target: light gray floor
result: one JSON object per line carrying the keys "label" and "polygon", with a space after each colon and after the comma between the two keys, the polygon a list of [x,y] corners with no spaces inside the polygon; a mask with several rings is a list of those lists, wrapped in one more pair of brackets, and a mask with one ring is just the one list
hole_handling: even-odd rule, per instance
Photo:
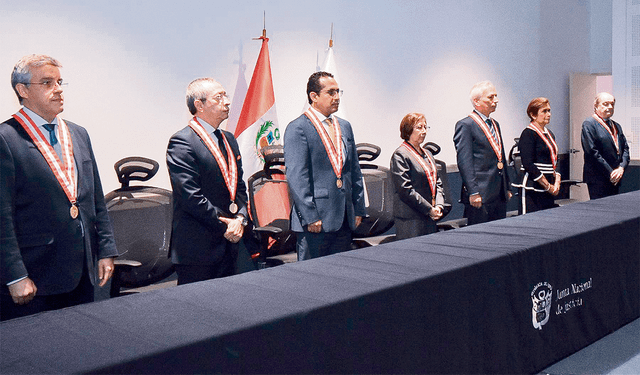
{"label": "light gray floor", "polygon": [[636,375],[640,374],[640,319],[635,320],[576,353],[556,363],[542,371],[541,374],[560,375],[605,374],[620,375],[618,374],[632,375]]}

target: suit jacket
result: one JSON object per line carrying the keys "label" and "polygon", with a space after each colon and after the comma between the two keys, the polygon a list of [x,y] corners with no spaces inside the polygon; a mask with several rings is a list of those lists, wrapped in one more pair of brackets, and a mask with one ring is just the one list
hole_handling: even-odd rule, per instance
{"label": "suit jacket", "polygon": [[617,151],[614,143],[608,131],[593,117],[589,117],[583,122],[581,140],[584,153],[583,180],[588,183],[610,184],[610,173],[619,166],[626,168],[630,161],[629,147],[620,125],[616,122],[611,120],[618,132],[618,140],[620,152]]}
{"label": "suit jacket", "polygon": [[0,269],[3,293],[8,294],[7,283],[27,276],[32,279],[38,290],[38,295],[51,295],[69,292],[76,288],[82,275],[84,262],[88,265],[90,279],[95,286],[97,259],[118,256],[112,228],[107,211],[99,175],[89,136],[85,129],[66,120],[72,139],[74,156],[77,169],[78,191],[77,204],[80,216],[73,220],[69,212],[71,204],[43,156],[19,123],[13,117],[0,125]]}
{"label": "suit jacket", "polygon": [[[483,203],[489,203],[499,200],[507,201],[510,182],[506,171],[507,161],[503,146],[501,151],[502,155],[503,170],[497,168],[498,159],[490,143],[482,130],[469,115],[455,124],[454,142],[457,154],[457,163],[463,183],[461,193],[461,202],[469,205],[469,196],[476,193],[480,193]],[[495,124],[499,131],[501,143],[503,144],[499,124],[495,120]]]}
{"label": "suit jacket", "polygon": [[[403,145],[396,149],[391,158],[390,167],[391,176],[394,188],[394,196],[393,207],[394,217],[398,217],[404,219],[427,219],[431,220],[429,214],[432,208],[432,200],[433,198],[427,175],[419,164]],[[436,205],[444,206],[443,184],[438,175],[436,185]],[[424,151],[430,154],[429,151]]]}
{"label": "suit jacket", "polygon": [[306,231],[307,225],[322,219],[322,231],[327,232],[334,232],[339,230],[344,220],[345,210],[351,230],[355,230],[355,216],[365,216],[364,193],[361,170],[359,165],[353,133],[349,122],[338,118],[342,134],[342,142],[346,145],[345,162],[342,168],[342,175],[343,185],[341,189],[336,186],[336,176],[333,170],[328,156],[320,137],[312,123],[304,113],[289,124],[285,132],[284,143],[286,175],[293,204],[291,218],[291,230],[299,232]]}
{"label": "suit jacket", "polygon": [[[233,217],[229,210],[231,199],[221,171],[216,160],[200,137],[199,137],[191,127],[187,126],[170,137],[166,157],[173,193],[173,210],[172,233],[170,249],[171,259],[174,264],[196,265],[213,265],[224,255],[227,245],[238,245],[229,243],[223,236],[226,231],[226,225],[219,220],[218,216]],[[238,168],[236,202],[240,213],[248,219],[246,186],[243,180],[242,160],[237,142],[231,133],[222,130],[235,156]]]}
{"label": "suit jacket", "polygon": [[[550,184],[555,184],[555,176],[553,168],[553,161],[548,147],[542,138],[533,129],[525,128],[521,134],[518,144],[518,148],[521,156],[523,175],[523,180],[521,185],[513,185],[530,190],[546,193],[540,184],[537,183],[537,180],[544,176]],[[554,134],[549,130],[548,131],[551,137],[555,140]]]}

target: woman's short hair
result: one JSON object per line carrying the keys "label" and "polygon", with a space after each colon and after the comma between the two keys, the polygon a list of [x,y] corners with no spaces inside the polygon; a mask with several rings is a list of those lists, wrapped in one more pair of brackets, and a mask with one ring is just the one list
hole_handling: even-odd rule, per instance
{"label": "woman's short hair", "polygon": [[425,115],[421,113],[410,113],[405,115],[401,122],[400,127],[400,135],[403,140],[409,140],[412,133],[416,124],[422,120],[426,121]]}
{"label": "woman's short hair", "polygon": [[537,116],[540,109],[548,105],[550,105],[550,103],[548,99],[543,97],[537,97],[537,98],[532,99],[527,108],[527,114],[532,121],[536,116]]}

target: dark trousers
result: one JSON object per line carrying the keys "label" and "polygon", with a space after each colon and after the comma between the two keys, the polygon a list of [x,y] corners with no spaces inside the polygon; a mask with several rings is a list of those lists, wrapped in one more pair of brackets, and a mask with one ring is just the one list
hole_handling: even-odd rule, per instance
{"label": "dark trousers", "polygon": [[587,183],[590,199],[596,199],[605,197],[615,195],[619,193],[619,185],[614,185],[611,183]]}
{"label": "dark trousers", "polygon": [[468,221],[468,225],[477,224],[496,220],[506,218],[506,212],[507,202],[499,199],[489,203],[483,203],[480,208],[475,208],[466,202],[464,212],[464,216]]}
{"label": "dark trousers", "polygon": [[212,265],[197,265],[175,264],[175,268],[178,278],[178,285],[182,285],[206,280],[231,276],[235,274],[238,254],[238,245],[229,243],[225,239],[226,245],[226,249],[222,258],[216,263]]}
{"label": "dark trousers", "polygon": [[[77,287],[72,291],[68,293],[49,295],[36,295],[33,300],[24,305],[19,305],[14,303],[10,295],[3,292],[0,298],[0,320],[6,320],[34,314],[41,312],[64,308],[94,301],[94,287],[91,282],[85,265],[81,279]],[[4,289],[8,287],[3,286]]]}
{"label": "dark trousers", "polygon": [[428,218],[420,219],[404,219],[396,217],[394,218],[396,230],[396,240],[406,239],[429,234],[434,233],[438,231],[436,222]]}
{"label": "dark trousers", "polygon": [[300,232],[296,232],[297,238],[297,256],[298,261],[306,260],[347,251],[351,249],[352,233],[349,226],[347,216],[345,211],[345,216],[341,228],[335,232],[328,232],[312,233],[308,231]]}

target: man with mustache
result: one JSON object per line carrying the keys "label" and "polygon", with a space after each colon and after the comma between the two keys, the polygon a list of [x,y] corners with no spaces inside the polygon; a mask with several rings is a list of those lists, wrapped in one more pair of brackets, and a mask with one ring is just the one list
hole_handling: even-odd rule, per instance
{"label": "man with mustache", "polygon": [[246,186],[243,180],[242,162],[237,142],[230,132],[220,130],[219,126],[229,115],[230,101],[224,88],[212,78],[199,78],[189,83],[186,94],[187,107],[193,116],[185,127],[172,136],[169,141],[166,157],[173,193],[173,216],[170,255],[176,269],[179,285],[228,276],[235,274],[240,240],[248,223]]}
{"label": "man with mustache", "polygon": [[113,273],[113,257],[118,256],[90,139],[85,129],[58,116],[63,110],[63,82],[60,72],[61,64],[54,58],[44,55],[24,56],[15,66],[11,78],[12,87],[23,107],[10,119],[0,125],[0,255],[1,295],[0,318],[4,320],[93,301],[94,297],[94,285],[104,286]]}
{"label": "man with mustache", "polygon": [[583,122],[581,140],[584,153],[583,180],[587,183],[590,199],[595,199],[618,194],[621,179],[630,160],[629,147],[620,125],[611,119],[614,113],[615,99],[610,93],[602,92],[597,95],[594,102],[594,114]]}
{"label": "man with mustache", "polygon": [[496,89],[490,81],[484,81],[475,84],[471,90],[470,97],[474,110],[470,115],[456,123],[454,137],[454,142],[457,154],[457,163],[463,183],[461,193],[461,200],[464,205],[464,217],[468,219],[469,225],[505,218],[507,202],[511,196],[509,178],[506,170],[507,164],[499,123],[489,116],[496,110],[498,102]]}
{"label": "man with mustache", "polygon": [[286,175],[293,204],[291,216],[291,228],[297,235],[297,250],[298,260],[304,260],[349,250],[353,231],[360,223],[365,213],[363,182],[352,129],[350,123],[333,115],[339,108],[341,90],[332,74],[325,72],[316,72],[310,76],[307,86],[307,97],[311,107],[303,114],[289,124],[285,132],[284,143]]}

